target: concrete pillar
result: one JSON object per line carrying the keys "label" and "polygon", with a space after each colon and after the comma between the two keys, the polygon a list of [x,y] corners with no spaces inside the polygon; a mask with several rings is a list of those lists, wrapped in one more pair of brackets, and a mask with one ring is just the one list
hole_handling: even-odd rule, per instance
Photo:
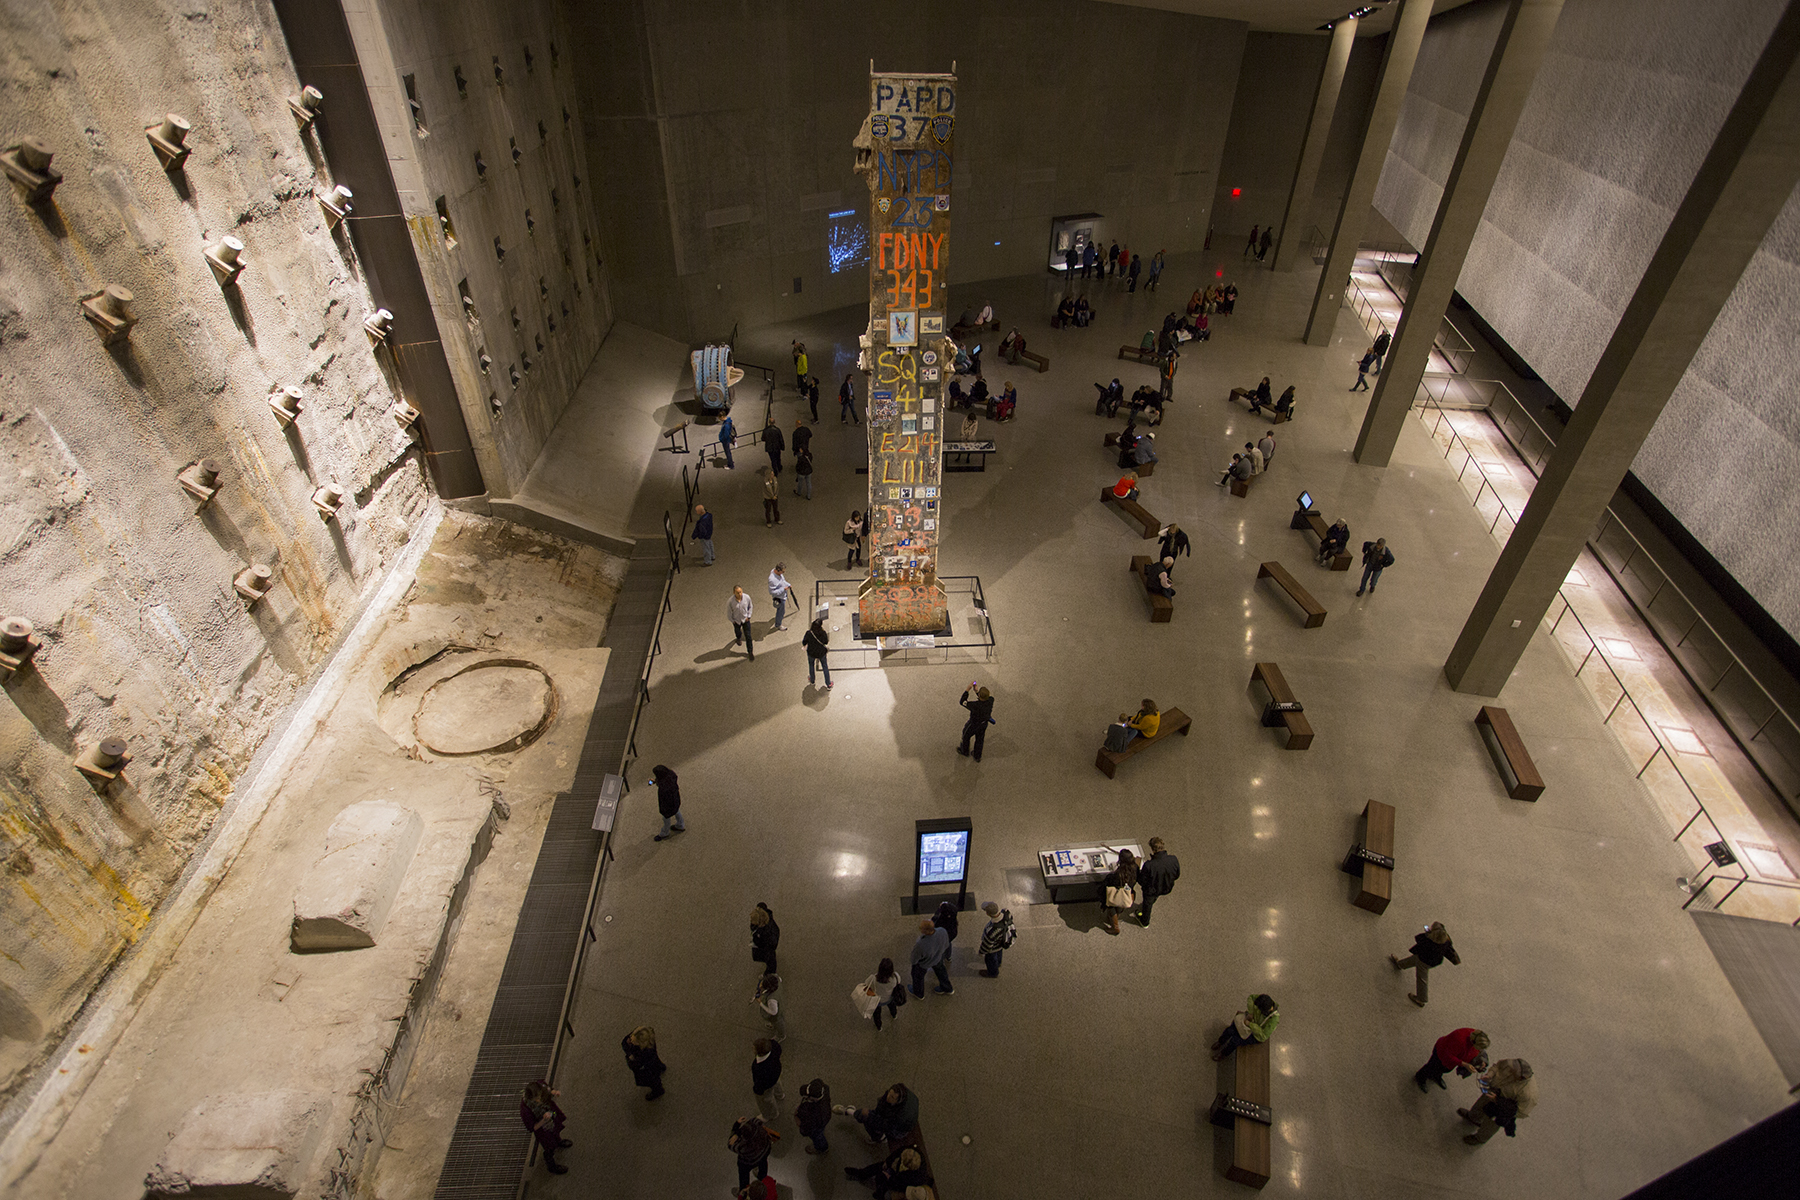
{"label": "concrete pillar", "polygon": [[1275,249],[1274,270],[1291,271],[1304,246],[1305,234],[1303,223],[1309,210],[1321,162],[1359,20],[1353,16],[1336,22],[1333,27],[1331,44],[1318,82],[1310,121],[1302,146]]}
{"label": "concrete pillar", "polygon": [[1353,456],[1363,465],[1386,466],[1415,397],[1435,339],[1523,109],[1556,26],[1564,0],[1511,0],[1469,119],[1390,349],[1367,408]]}
{"label": "concrete pillar", "polygon": [[1766,234],[1800,180],[1800,2],[1791,0],[1677,211],[1574,410],[1573,415],[1444,667],[1455,690],[1486,696],[1498,695],[1608,502]]}
{"label": "concrete pillar", "polygon": [[1423,33],[1431,13],[1432,0],[1401,0],[1386,46],[1380,76],[1350,180],[1342,202],[1304,336],[1307,345],[1328,346],[1375,191],[1413,71]]}

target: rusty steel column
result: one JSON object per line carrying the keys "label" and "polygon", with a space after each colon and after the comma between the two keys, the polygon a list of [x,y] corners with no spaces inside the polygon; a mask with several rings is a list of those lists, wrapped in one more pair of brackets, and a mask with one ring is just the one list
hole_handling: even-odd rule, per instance
{"label": "rusty steel column", "polygon": [[869,329],[863,339],[862,366],[870,373],[868,403],[870,548],[869,575],[860,588],[860,629],[863,636],[943,631],[948,623],[947,598],[936,578],[942,531],[940,496],[943,399],[957,349],[948,336],[946,316],[956,91],[955,75],[874,73],[871,63],[869,114],[855,140],[856,167],[869,184],[872,245]]}

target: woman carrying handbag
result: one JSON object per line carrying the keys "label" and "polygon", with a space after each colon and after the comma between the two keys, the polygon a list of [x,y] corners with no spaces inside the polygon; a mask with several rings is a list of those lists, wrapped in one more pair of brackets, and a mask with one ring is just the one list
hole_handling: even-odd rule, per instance
{"label": "woman carrying handbag", "polygon": [[886,1007],[891,1018],[897,1016],[897,1008],[907,1003],[906,989],[898,976],[891,958],[882,958],[876,971],[852,990],[851,997],[863,1019],[873,1019],[875,1028],[879,1030],[882,1025],[881,1008]]}
{"label": "woman carrying handbag", "polygon": [[1123,849],[1119,851],[1118,863],[1103,881],[1104,910],[1109,934],[1117,936],[1120,932],[1118,922],[1119,915],[1135,908],[1138,904],[1137,883],[1137,861],[1131,850]]}

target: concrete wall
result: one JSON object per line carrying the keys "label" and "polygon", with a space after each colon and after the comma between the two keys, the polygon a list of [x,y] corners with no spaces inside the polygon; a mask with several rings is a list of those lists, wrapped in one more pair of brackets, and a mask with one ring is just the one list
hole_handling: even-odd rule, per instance
{"label": "concrete wall", "polygon": [[[208,828],[277,715],[324,656],[429,499],[417,452],[387,413],[396,398],[389,359],[373,351],[360,326],[370,307],[348,239],[329,233],[313,194],[330,188],[331,172],[284,103],[297,84],[273,10],[262,0],[139,0],[131,4],[13,4],[0,8],[1,145],[34,135],[50,143],[65,178],[49,207],[30,208],[8,183],[0,207],[0,608],[33,620],[46,642],[33,667],[10,681],[0,715],[0,1097],[13,1090],[119,951],[135,937]],[[131,289],[140,321],[126,346],[110,352],[80,314],[78,299],[108,283]],[[105,735],[124,737],[135,757],[122,781],[100,797],[72,767],[74,754]],[[171,109],[193,122],[184,172],[165,174],[143,132]],[[202,257],[202,246],[228,233],[244,240],[248,265],[235,292],[222,292]],[[202,455],[220,461],[222,490],[204,511],[176,485],[176,473]],[[274,566],[277,588],[248,612],[230,582],[249,562]],[[273,386],[301,386],[306,408],[287,434],[264,402]],[[316,482],[341,482],[349,496],[336,522],[324,523],[308,501]]]}
{"label": "concrete wall", "polygon": [[[1319,78],[1330,43],[1329,34],[1287,34],[1252,32],[1247,37],[1220,168],[1212,221],[1215,246],[1240,247],[1252,226],[1278,225],[1283,217]],[[1310,205],[1301,215],[1301,232],[1317,224],[1328,237],[1354,164],[1355,152],[1366,120],[1385,37],[1361,37],[1353,44]]]}
{"label": "concrete wall", "polygon": [[[593,204],[594,184],[583,154],[584,126],[575,78],[590,69],[586,49],[575,46],[557,0],[475,0],[449,5],[423,0],[345,0],[345,8],[468,428],[490,496],[509,497],[523,482],[613,321]],[[437,211],[442,199],[456,238],[452,246]],[[484,372],[478,360],[484,350],[493,362]],[[609,12],[612,6],[577,6]],[[487,171],[476,171],[478,152]]]}
{"label": "concrete wall", "polygon": [[1045,270],[1052,215],[1093,210],[1107,215],[1106,233],[1147,252],[1197,249],[1204,240],[1246,25],[1082,0],[1002,0],[977,6],[927,0],[905,15],[820,0],[779,0],[759,5],[633,0],[626,4],[571,8],[567,17],[592,66],[579,81],[617,306],[627,317],[673,337],[699,339],[866,300],[867,270],[826,273],[826,213],[867,204],[867,189],[854,173],[850,142],[867,111],[867,70],[958,71],[955,283]]}
{"label": "concrete wall", "polygon": [[[1462,294],[1564,399],[1575,403],[1667,224],[1780,12],[1780,0],[1719,0],[1698,20],[1693,7],[1675,0],[1569,0],[1458,283]],[[1791,201],[1723,312],[1632,469],[1666,507],[1789,633],[1800,634],[1800,562],[1766,548],[1800,539],[1800,509],[1792,503],[1792,482],[1800,476],[1800,423],[1791,400],[1800,378],[1795,298],[1800,298],[1800,207]],[[1500,18],[1499,3],[1460,8],[1431,22],[1376,199],[1377,208],[1417,245],[1425,240]]]}

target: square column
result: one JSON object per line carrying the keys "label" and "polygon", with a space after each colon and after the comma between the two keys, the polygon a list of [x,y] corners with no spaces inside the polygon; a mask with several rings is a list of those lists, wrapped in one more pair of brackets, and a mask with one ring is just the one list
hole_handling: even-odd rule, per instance
{"label": "square column", "polygon": [[1303,143],[1275,248],[1274,270],[1291,271],[1304,243],[1304,232],[1300,227],[1311,201],[1359,19],[1351,16],[1333,24],[1331,44],[1316,89],[1311,118]]}
{"label": "square column", "polygon": [[1800,0],[1791,0],[1680,205],[1574,410],[1574,414],[1445,664],[1445,675],[1456,691],[1498,696],[1607,503],[1773,223],[1800,181]]}
{"label": "square column", "polygon": [[1414,68],[1423,33],[1431,13],[1432,0],[1401,0],[1384,54],[1381,72],[1351,177],[1342,202],[1304,336],[1305,343],[1321,347],[1329,343],[1385,159]]}
{"label": "square column", "polygon": [[1498,174],[1556,26],[1563,0],[1511,0],[1472,110],[1390,350],[1370,400],[1354,452],[1357,463],[1386,467],[1421,380],[1438,328],[1449,303]]}

